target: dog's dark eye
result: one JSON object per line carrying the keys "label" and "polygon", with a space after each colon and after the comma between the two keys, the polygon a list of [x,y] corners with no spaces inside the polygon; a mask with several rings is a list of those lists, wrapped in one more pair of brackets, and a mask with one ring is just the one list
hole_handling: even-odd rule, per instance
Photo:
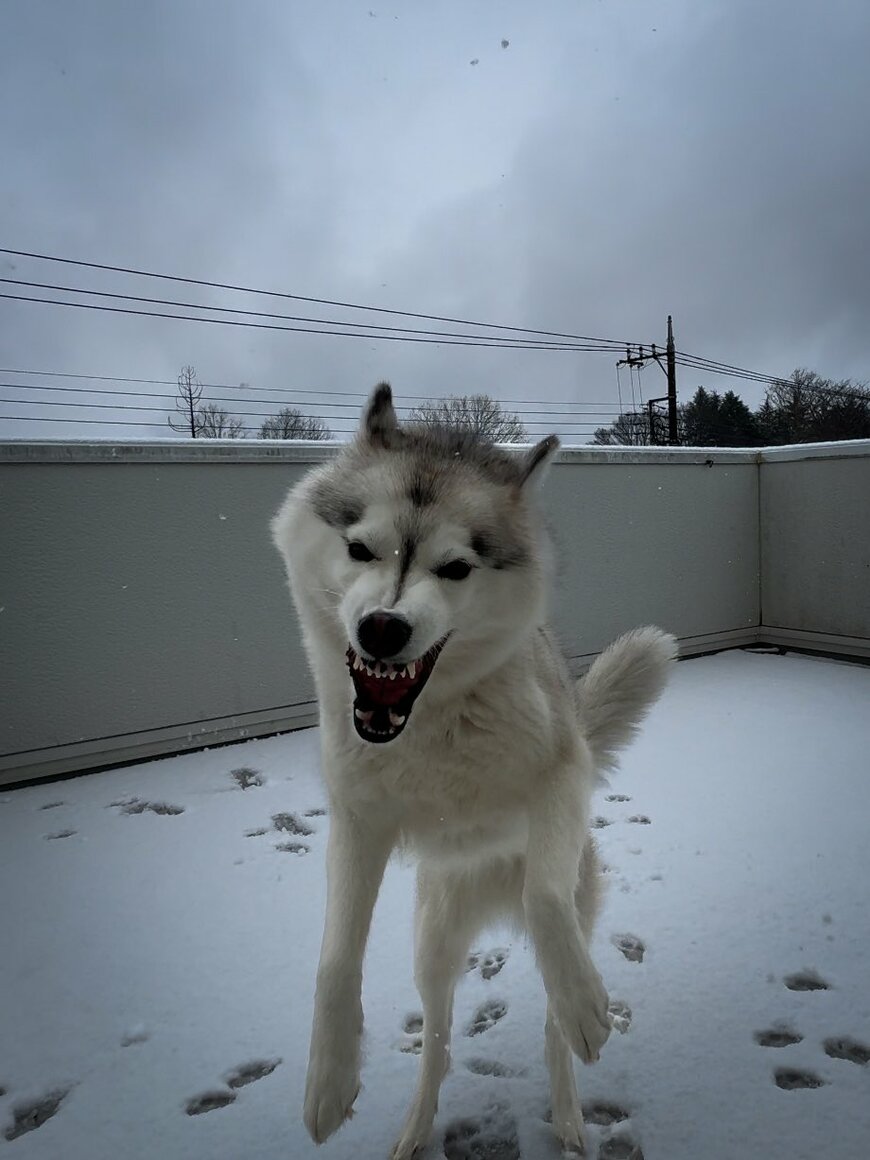
{"label": "dog's dark eye", "polygon": [[437,569],[435,574],[440,578],[452,580],[462,580],[468,577],[473,567],[466,561],[462,559],[455,559],[441,566]]}
{"label": "dog's dark eye", "polygon": [[375,559],[374,555],[361,541],[350,541],[348,544],[348,552],[352,560],[362,562],[370,562]]}

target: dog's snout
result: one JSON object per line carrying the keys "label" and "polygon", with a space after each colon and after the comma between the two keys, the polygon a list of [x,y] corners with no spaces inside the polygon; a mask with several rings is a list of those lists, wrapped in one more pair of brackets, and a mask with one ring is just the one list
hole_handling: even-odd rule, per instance
{"label": "dog's snout", "polygon": [[368,655],[376,659],[386,659],[394,656],[403,649],[412,635],[412,627],[405,618],[389,612],[377,611],[364,616],[359,623],[357,631],[360,646]]}

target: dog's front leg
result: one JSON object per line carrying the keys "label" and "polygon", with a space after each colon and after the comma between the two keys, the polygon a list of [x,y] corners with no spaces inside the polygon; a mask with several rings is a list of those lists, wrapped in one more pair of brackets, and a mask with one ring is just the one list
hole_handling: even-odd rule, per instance
{"label": "dog's front leg", "polygon": [[555,776],[531,808],[523,900],[525,920],[533,941],[551,1008],[572,1050],[586,1063],[595,1061],[610,1032],[607,992],[594,965],[578,919],[575,898],[581,852],[587,837],[587,818],[577,770],[568,767]]}
{"label": "dog's front leg", "polygon": [[359,1089],[360,1053],[363,1019],[361,1000],[362,964],[373,909],[395,836],[394,830],[340,808],[332,815],[327,852],[327,905],[321,955],[318,969],[313,1023],[304,1106],[304,1123],[314,1141],[322,1144],[350,1115]]}

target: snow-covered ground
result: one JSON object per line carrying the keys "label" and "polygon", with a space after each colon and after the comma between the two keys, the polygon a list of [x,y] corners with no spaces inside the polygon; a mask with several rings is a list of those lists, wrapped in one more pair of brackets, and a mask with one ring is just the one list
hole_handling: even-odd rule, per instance
{"label": "snow-covered ground", "polygon": [[[594,949],[624,1032],[612,1035],[597,1066],[576,1070],[589,1116],[590,1155],[670,1160],[867,1160],[870,1149],[870,1021],[870,669],[829,661],[734,652],[680,664],[669,691],[595,806],[610,889]],[[293,1160],[316,1153],[300,1122],[312,989],[324,898],[325,798],[317,775],[317,734],[314,730],[0,794],[1,949],[0,954],[0,1154],[30,1160]],[[456,1160],[544,1160],[559,1155],[545,1122],[549,1100],[543,1058],[544,997],[527,944],[495,930],[479,941],[479,959],[458,988],[453,1072],[445,1082],[431,1155]],[[355,1118],[317,1154],[335,1160],[387,1156],[414,1082],[417,1001],[411,975],[412,869],[392,865],[378,905],[366,967],[367,1060]],[[484,1004],[492,1027],[469,1034]]]}

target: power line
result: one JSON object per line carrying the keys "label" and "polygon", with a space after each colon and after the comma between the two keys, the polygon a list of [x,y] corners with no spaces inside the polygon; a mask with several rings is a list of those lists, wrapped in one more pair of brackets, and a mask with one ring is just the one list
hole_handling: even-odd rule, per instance
{"label": "power line", "polygon": [[[5,397],[1,400],[3,405],[15,405],[50,408],[61,407],[74,407],[82,409],[98,409],[159,412],[165,414],[173,409],[166,406],[134,403],[123,404],[113,403],[83,401],[21,399]],[[591,412],[580,414],[550,414],[545,418],[526,419],[529,412],[511,412],[532,425],[545,426],[552,421],[560,423],[599,417],[607,417],[614,412]],[[266,412],[244,410],[235,412],[235,416],[270,418],[281,412],[270,411]],[[357,412],[349,412],[344,414],[323,417],[332,420],[355,420],[359,417]],[[321,418],[320,416],[299,412],[305,417]],[[177,400],[179,396],[144,396],[148,397],[173,398]],[[209,399],[208,403],[228,400]],[[262,400],[248,400],[254,402]]]}
{"label": "power line", "polygon": [[[154,305],[166,306],[294,322],[308,322],[329,327],[347,326],[358,330],[381,331],[393,334],[414,334],[445,338],[477,339],[487,345],[524,349],[528,340],[453,331],[441,331],[330,319],[224,307],[207,304],[95,290],[79,287],[4,277],[0,277],[0,283],[22,286],[30,288]],[[609,347],[551,342],[540,340],[533,349],[548,348],[596,352],[608,351]],[[361,334],[360,337],[384,337],[379,334],[373,335]],[[332,333],[331,330],[316,333]],[[36,301],[52,301],[42,299]]]}
{"label": "power line", "polygon": [[372,333],[368,334],[337,330],[220,318],[135,309],[130,307],[116,307],[98,304],[59,300],[0,292],[0,298],[103,312],[159,318],[265,330],[319,334],[370,340],[405,342],[420,344],[493,348],[497,349],[565,351],[575,349],[569,346],[543,346],[532,342],[522,346],[515,340],[490,342],[492,341],[430,338],[416,336]]}
{"label": "power line", "polygon": [[[141,398],[176,400],[181,396],[176,393],[138,391],[134,392],[117,391],[95,388],[0,382],[0,389],[25,390],[48,392],[69,392],[90,395],[107,395],[122,401],[115,405],[120,408],[134,407],[133,400]],[[499,402],[501,408],[523,417],[537,414],[545,418],[584,417],[617,413],[615,408],[605,404],[566,404],[562,411],[529,410],[518,403]],[[360,408],[343,403],[324,402],[318,399],[293,400],[300,406],[340,408],[347,412],[346,417],[358,418]],[[209,396],[207,401],[212,402],[281,404],[281,400],[256,397],[248,397],[241,400],[225,396]],[[4,398],[3,402],[13,402],[25,405],[68,405],[85,406],[98,405],[85,402],[62,404],[50,399],[14,399]],[[397,412],[410,412],[416,409],[408,405],[395,405]],[[426,399],[431,403],[450,402],[449,398]],[[604,409],[583,410],[575,409],[581,406],[603,407]]]}
{"label": "power line", "polygon": [[[149,426],[147,422],[132,420],[128,420],[59,418],[47,416],[14,416],[0,414],[0,420],[30,422],[42,422],[76,424],[81,424],[95,426]],[[586,431],[563,431],[559,432],[560,437],[584,437],[593,433],[596,428],[591,425]],[[356,434],[358,427],[332,428],[333,433],[342,434]],[[243,426],[239,430],[250,431],[259,431],[260,427]],[[155,423],[150,426],[162,426]]]}
{"label": "power line", "polygon": [[609,349],[623,349],[627,344],[622,340],[601,339],[587,336],[500,324],[351,303],[323,298],[249,287],[107,264],[0,247],[0,253],[37,260],[135,276],[284,299],[372,312],[402,317],[525,334],[599,344]]}
{"label": "power line", "polygon": [[[361,311],[537,337],[538,341],[524,338],[510,339],[503,335],[477,336],[473,342],[471,335],[447,337],[446,333],[408,328],[379,326],[380,331],[408,331],[407,335],[381,333],[373,334],[356,334],[341,330],[272,325],[235,320],[127,309],[10,294],[0,294],[9,299],[163,318],[308,333],[321,333],[386,340],[442,343],[446,345],[492,346],[498,349],[581,351],[599,352],[652,345],[531,328],[527,328],[376,306],[170,274],[9,248],[0,246],[0,253],[28,259],[138,277]],[[685,367],[754,382],[780,384],[791,380],[682,352],[676,352],[676,362]],[[297,317],[222,307],[176,303],[183,308],[293,320]],[[63,292],[163,304],[177,305],[167,300],[64,287]],[[374,330],[376,324],[314,320],[328,325]],[[51,288],[53,284],[33,283],[17,279],[0,279],[14,284]],[[557,339],[565,341],[543,343],[542,339]],[[839,389],[838,393],[850,395],[854,392]]]}
{"label": "power line", "polygon": [[[690,369],[735,378],[739,380],[756,382],[772,386],[794,386],[794,378],[782,378],[768,375],[761,372],[754,372],[691,356],[677,357],[677,362]],[[870,393],[857,388],[838,387],[824,381],[819,384],[805,384],[803,389],[869,402]]]}
{"label": "power line", "polygon": [[[87,375],[79,373],[0,367],[0,374],[66,378],[79,380],[177,387],[177,380],[158,379],[100,375]],[[212,390],[232,390],[241,391],[254,389],[271,393],[292,394],[316,394],[319,399],[298,401],[321,405],[319,396],[346,397],[358,401],[359,406],[365,405],[368,396],[361,392],[340,391],[277,387],[263,387],[253,388],[248,384],[236,384],[200,382],[201,387]],[[543,405],[565,408],[572,406],[583,406],[613,409],[610,402],[590,402],[579,404],[567,404],[561,400],[521,400],[506,400],[500,405],[513,409],[517,407]],[[10,386],[18,388],[48,390],[78,390],[90,393],[101,393],[97,388],[64,388],[31,384],[0,384],[0,386]],[[400,398],[425,402],[438,402],[442,400],[430,396],[402,394]],[[156,397],[176,398],[176,394]],[[261,400],[271,402],[278,402],[281,400]],[[409,409],[399,405],[398,410]],[[135,392],[141,396],[148,392]],[[541,410],[540,414],[552,414]],[[331,406],[338,406],[343,404],[327,404]]]}

